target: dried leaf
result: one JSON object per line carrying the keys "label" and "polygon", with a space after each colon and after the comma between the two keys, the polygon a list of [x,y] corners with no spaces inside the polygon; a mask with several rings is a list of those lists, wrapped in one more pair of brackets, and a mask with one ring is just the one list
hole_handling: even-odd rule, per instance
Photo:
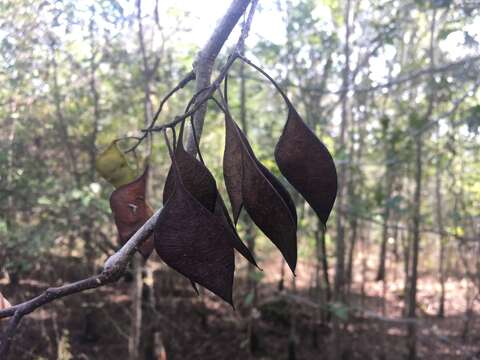
{"label": "dried leaf", "polygon": [[124,153],[118,148],[117,141],[113,141],[108,148],[96,157],[96,168],[99,174],[116,188],[129,183],[137,177],[137,174],[135,170],[131,168]]}
{"label": "dried leaf", "polygon": [[189,193],[175,169],[172,173],[176,185],[174,190],[165,205],[155,225],[154,232],[155,249],[164,262],[194,282],[203,286],[229,303],[233,306],[232,295],[234,268],[234,256],[232,244],[235,240],[232,233],[217,216],[213,214],[206,208],[193,196]]}
{"label": "dried leaf", "polygon": [[225,182],[232,206],[235,222],[237,221],[242,206],[244,206],[253,221],[279,249],[293,272],[295,271],[297,256],[297,243],[296,236],[297,220],[295,207],[288,193],[281,184],[256,158],[244,134],[227,113],[226,118],[226,140],[224,156],[224,174]]}
{"label": "dried leaf", "polygon": [[[148,165],[143,174],[134,181],[120,187],[111,194],[110,201],[110,206],[113,213],[116,225],[118,230],[121,243],[124,244],[153,214],[153,210],[146,201],[146,194],[148,174]],[[141,246],[139,250],[144,258],[148,258],[153,249],[153,238],[149,237]]]}
{"label": "dried leaf", "polygon": [[335,201],[337,190],[337,176],[334,162],[328,150],[325,146],[306,125],[295,109],[284,95],[284,98],[288,106],[288,118],[279,141],[276,146],[275,151],[275,158],[280,170],[285,177],[300,193],[315,211],[325,227]]}

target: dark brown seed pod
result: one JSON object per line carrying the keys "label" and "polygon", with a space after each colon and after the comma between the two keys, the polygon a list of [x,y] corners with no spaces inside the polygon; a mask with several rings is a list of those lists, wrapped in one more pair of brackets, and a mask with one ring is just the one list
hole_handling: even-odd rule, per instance
{"label": "dark brown seed pod", "polygon": [[[138,178],[132,182],[125,185],[121,186],[112,193],[110,199],[110,205],[119,235],[120,241],[123,245],[153,214],[153,210],[146,201],[146,194],[148,174],[148,165],[143,174]],[[153,250],[153,237],[151,237],[143,243],[139,249],[140,253],[147,259]]]}
{"label": "dark brown seed pod", "polygon": [[189,192],[184,184],[174,156],[171,152],[172,164],[172,174],[175,185],[173,192],[168,199],[154,227],[154,236],[155,248],[158,254],[166,264],[173,268],[194,282],[203,286],[229,303],[233,306],[232,293],[234,270],[234,253],[232,244],[235,240],[232,233],[218,216],[212,213]]}
{"label": "dark brown seed pod", "polygon": [[337,192],[337,175],[335,165],[332,157],[325,145],[320,141],[304,122],[286,95],[272,77],[259,67],[244,57],[240,56],[243,61],[254,68],[267,78],[275,87],[284,100],[288,108],[288,118],[275,149],[275,158],[280,170],[285,177],[305,199],[314,210],[325,227],[329,216],[334,204]]}
{"label": "dark brown seed pod", "polygon": [[237,221],[242,205],[246,209],[253,221],[279,249],[293,272],[295,271],[297,256],[296,228],[297,228],[295,207],[288,193],[281,184],[256,158],[245,136],[227,112],[225,117],[226,127],[226,141],[224,155],[224,174],[225,182],[232,206],[235,222]]}
{"label": "dark brown seed pod", "polygon": [[288,110],[288,118],[279,141],[276,146],[275,151],[275,158],[280,170],[285,177],[300,193],[315,211],[325,227],[334,204],[337,192],[337,175],[334,161],[325,145],[321,142],[302,120],[293,106],[287,100]]}
{"label": "dark brown seed pod", "polygon": [[[181,178],[185,187],[189,193],[193,196],[206,208],[213,214],[218,193],[215,180],[208,168],[185,150],[183,144],[183,134],[184,122],[180,131],[178,143],[174,152],[175,161],[178,167]],[[172,194],[175,187],[173,164],[169,170],[165,184],[163,194],[163,202],[166,203]]]}
{"label": "dark brown seed pod", "polygon": [[[254,258],[250,251],[240,239],[231,221],[230,217],[216,186],[215,179],[207,167],[193,156],[184,150],[182,141],[183,125],[179,137],[179,141],[174,154],[175,160],[178,167],[182,182],[189,193],[194,197],[207,209],[219,217],[224,225],[234,234],[232,246],[243,256],[254,265],[258,267]],[[175,185],[173,165],[172,165],[167,176],[163,194],[165,204],[173,193]]]}

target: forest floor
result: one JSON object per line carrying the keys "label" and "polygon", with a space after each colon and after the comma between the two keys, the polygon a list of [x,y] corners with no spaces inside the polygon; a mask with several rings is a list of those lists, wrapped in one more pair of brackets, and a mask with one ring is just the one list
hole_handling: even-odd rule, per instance
{"label": "forest floor", "polygon": [[[399,271],[393,271],[386,284],[374,281],[373,265],[366,263],[361,274],[357,274],[349,298],[349,309],[339,322],[340,336],[335,338],[331,324],[321,320],[327,313],[319,309],[312,295],[313,266],[302,262],[298,266],[295,293],[291,289],[291,274],[286,275],[285,290],[278,291],[281,261],[277,258],[270,258],[269,262],[262,262],[265,276],[258,288],[258,310],[252,313],[246,304],[249,300],[244,279],[245,269],[239,269],[235,286],[235,310],[205,292],[199,297],[195,295],[188,281],[159,264],[158,259],[153,259],[156,269],[153,278],[156,300],[156,310],[144,310],[151,327],[148,333],[157,332],[162,340],[169,360],[200,359],[288,359],[289,341],[294,333],[296,359],[336,359],[332,352],[334,340],[339,338],[343,351],[342,359],[404,359],[406,352],[406,322],[401,317],[403,305],[403,280]],[[126,359],[129,325],[129,279],[122,279],[117,284],[59,300],[29,315],[23,320],[13,346],[11,359],[82,359],[117,360]],[[419,359],[480,359],[480,316],[473,316],[479,311],[477,303],[469,315],[465,317],[466,281],[449,278],[446,289],[445,318],[436,317],[439,290],[436,279],[427,274],[422,274],[419,284],[419,301],[417,329]],[[78,279],[88,274],[81,261],[58,257],[49,259],[49,264],[56,263],[55,268],[39,264],[14,287],[0,283],[2,293],[13,303],[35,296],[47,287]],[[249,356],[249,331],[252,323],[255,335],[256,353],[254,357]]]}

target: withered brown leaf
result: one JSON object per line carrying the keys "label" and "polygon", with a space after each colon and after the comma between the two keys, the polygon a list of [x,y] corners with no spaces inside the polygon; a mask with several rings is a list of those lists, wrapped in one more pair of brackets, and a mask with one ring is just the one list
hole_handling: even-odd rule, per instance
{"label": "withered brown leaf", "polygon": [[[232,305],[232,293],[234,270],[234,256],[232,244],[235,240],[231,231],[227,228],[219,217],[211,212],[198,201],[187,189],[178,173],[178,167],[173,163],[173,174],[175,185],[173,192],[167,201],[155,225],[154,232],[155,249],[164,262],[194,282],[200,284]],[[176,159],[171,156],[174,163]]]}
{"label": "withered brown leaf", "polygon": [[333,159],[325,145],[321,142],[304,122],[288,99],[284,96],[286,102],[288,107],[288,118],[280,138],[275,149],[275,158],[280,170],[285,177],[300,193],[315,211],[325,227],[335,201],[337,190],[337,177],[335,165]]}
{"label": "withered brown leaf", "polygon": [[256,158],[244,134],[227,112],[225,117],[226,127],[226,139],[223,164],[225,182],[232,206],[235,222],[237,222],[242,205],[255,223],[264,233],[279,249],[293,272],[295,271],[297,256],[297,242],[296,238],[297,220],[295,207],[287,191],[281,184]]}
{"label": "withered brown leaf", "polygon": [[[146,201],[146,194],[148,174],[148,165],[141,176],[132,182],[119,187],[111,194],[110,201],[110,206],[113,213],[117,229],[119,234],[120,241],[123,245],[153,214],[153,210]],[[153,250],[153,237],[151,236],[143,243],[139,249],[140,253],[147,259]]]}

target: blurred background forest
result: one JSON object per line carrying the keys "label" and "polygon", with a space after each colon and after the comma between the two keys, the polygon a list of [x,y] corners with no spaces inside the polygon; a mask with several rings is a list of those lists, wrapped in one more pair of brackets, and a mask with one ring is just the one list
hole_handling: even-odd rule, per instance
{"label": "blurred background forest", "polygon": [[[339,193],[325,235],[315,214],[291,187],[299,216],[299,265],[294,279],[278,251],[245,215],[239,222],[239,234],[254,251],[263,273],[238,256],[234,298],[236,312],[204,290],[197,298],[188,281],[162,263],[153,253],[139,280],[134,271],[113,285],[68,297],[41,308],[24,319],[12,347],[12,359],[401,359],[411,355],[413,337],[419,359],[480,359],[480,192],[480,2],[472,0],[260,0],[244,54],[268,71],[288,94],[307,123],[333,154],[339,178]],[[162,97],[190,71],[196,56],[230,1],[90,0],[1,0],[0,9],[0,291],[13,305],[28,299],[46,289],[98,273],[105,259],[119,247],[108,201],[113,188],[96,173],[95,158],[115,138],[136,135],[150,120]],[[238,62],[230,70],[229,95],[231,108],[262,163],[281,179],[272,152],[286,119],[285,105],[272,86],[257,73]],[[222,164],[224,137],[223,115],[210,103],[200,146],[223,194]],[[163,185],[170,162],[163,140],[155,135],[150,170],[149,200],[154,208],[161,207]],[[182,113],[194,90],[191,84],[169,100],[158,122],[165,122]],[[238,26],[216,62],[221,65],[238,35]],[[125,148],[132,144],[127,138],[120,145]],[[135,300],[139,285],[143,296]]]}

